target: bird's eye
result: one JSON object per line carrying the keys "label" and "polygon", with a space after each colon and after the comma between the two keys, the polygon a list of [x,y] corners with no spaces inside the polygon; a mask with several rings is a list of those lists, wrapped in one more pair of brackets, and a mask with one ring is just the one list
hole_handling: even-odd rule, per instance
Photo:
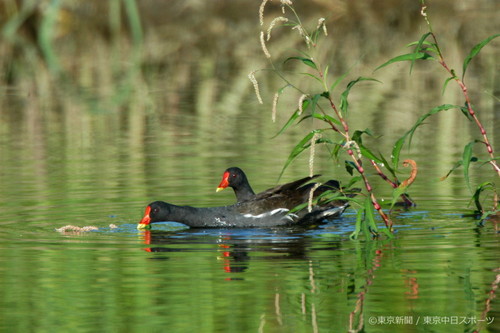
{"label": "bird's eye", "polygon": [[159,212],[159,208],[154,208],[153,210],[153,214],[157,214]]}
{"label": "bird's eye", "polygon": [[232,177],[236,177],[236,174],[232,174]]}

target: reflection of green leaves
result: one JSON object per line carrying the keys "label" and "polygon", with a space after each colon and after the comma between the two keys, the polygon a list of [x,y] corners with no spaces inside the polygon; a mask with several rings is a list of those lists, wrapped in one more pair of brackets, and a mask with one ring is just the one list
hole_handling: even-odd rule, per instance
{"label": "reflection of green leaves", "polygon": [[350,235],[350,239],[353,240],[357,239],[360,233],[363,232],[365,235],[366,239],[371,239],[372,234],[374,236],[378,235],[378,229],[376,224],[373,210],[373,206],[370,198],[366,197],[363,205],[357,212],[356,222],[355,229]]}
{"label": "reflection of green leaves", "polygon": [[465,75],[466,70],[471,60],[480,52],[482,48],[492,40],[500,36],[500,34],[496,34],[487,38],[476,45],[472,48],[469,54],[465,59],[463,65],[463,67],[462,80]]}
{"label": "reflection of green leaves", "polygon": [[356,240],[361,232],[362,231],[363,223],[363,216],[364,210],[362,209],[358,209],[357,212],[355,228],[355,231],[352,232],[350,236],[351,241],[352,240]]}
{"label": "reflection of green leaves", "polygon": [[472,141],[465,146],[464,149],[462,157],[462,163],[464,170],[464,176],[467,186],[472,193],[469,176],[469,169],[470,163],[473,159],[472,154],[472,150],[473,146],[476,142],[477,141]]}
{"label": "reflection of green leaves", "polygon": [[365,221],[369,231],[374,235],[378,235],[378,228],[375,221],[374,210],[372,202],[370,197],[365,198],[365,206],[364,204],[365,212]]}
{"label": "reflection of green leaves", "polygon": [[482,214],[484,213],[482,206],[480,202],[480,196],[483,191],[490,189],[494,191],[495,191],[495,187],[493,183],[489,182],[484,182],[477,187],[472,197],[473,202],[474,201],[477,211],[478,212]]}
{"label": "reflection of green leaves", "polygon": [[[374,209],[373,204],[370,197],[366,197],[361,207],[357,211],[355,230],[351,233],[350,238],[352,240],[358,239],[359,234],[362,232],[365,234],[366,239],[370,239],[379,235],[379,230],[376,223]],[[388,238],[394,238],[393,234],[390,232],[388,228],[383,228],[382,231]]]}

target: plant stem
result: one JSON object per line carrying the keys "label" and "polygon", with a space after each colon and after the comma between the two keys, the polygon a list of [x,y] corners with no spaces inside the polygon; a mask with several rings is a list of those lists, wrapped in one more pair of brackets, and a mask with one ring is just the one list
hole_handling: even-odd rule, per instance
{"label": "plant stem", "polygon": [[[355,142],[350,139],[349,128],[347,123],[342,115],[337,108],[333,100],[328,96],[329,102],[337,117],[340,121],[344,129],[344,133],[340,133],[346,138],[346,145],[348,154],[350,155],[358,171],[362,177],[366,188],[370,196],[371,201],[374,208],[379,214],[383,219],[386,226],[392,234],[393,230],[393,223],[391,219],[384,213],[373,192],[373,189],[368,180],[364,171],[361,160],[356,157],[353,151],[350,147],[351,144],[355,144],[357,146]],[[338,131],[335,127],[331,127],[336,131]],[[359,148],[356,149],[359,151]]]}
{"label": "plant stem", "polygon": [[[381,178],[383,179],[390,184],[393,188],[397,188],[399,186],[399,182],[397,181],[395,182],[388,178],[379,167],[375,161],[374,160],[370,160],[371,163]],[[402,200],[403,199],[405,207],[410,207],[415,206],[415,205],[414,201],[410,199],[410,198],[407,194],[403,193],[401,196]]]}
{"label": "plant stem", "polygon": [[386,226],[392,234],[393,230],[393,223],[391,219],[384,213],[373,192],[373,189],[369,182],[361,162],[355,155],[352,149],[348,148],[347,151],[352,158],[355,164],[358,171],[362,177],[366,188],[370,196],[371,201],[374,208],[379,214],[383,219]]}
{"label": "plant stem", "polygon": [[[476,113],[472,107],[472,103],[468,94],[468,90],[464,82],[460,78],[456,76],[446,63],[443,56],[438,48],[437,48],[439,56],[439,63],[448,73],[454,77],[454,79],[460,87],[464,96],[469,114],[474,120],[480,131],[483,138],[483,142],[487,149],[489,155],[491,159],[489,162],[500,177],[500,168],[496,162],[495,159],[492,146],[489,141],[486,131],[484,127],[478,118]],[[434,40],[435,44],[438,45],[437,39],[435,35],[431,31],[431,35]]]}
{"label": "plant stem", "polygon": [[460,87],[464,96],[466,103],[467,110],[469,114],[474,120],[480,131],[483,138],[483,142],[487,149],[490,158],[489,162],[492,166],[497,175],[500,176],[500,168],[496,162],[494,155],[492,146],[489,141],[486,131],[484,127],[478,118],[475,111],[472,107],[472,103],[468,94],[467,86],[465,84],[460,78],[456,76],[453,70],[449,68],[439,47],[439,42],[438,44],[437,38],[433,31],[432,26],[429,20],[425,11],[426,9],[425,0],[421,0],[422,7],[421,10],[421,14],[424,18],[428,27],[430,33],[434,41],[434,44],[439,57],[438,63],[450,74]]}

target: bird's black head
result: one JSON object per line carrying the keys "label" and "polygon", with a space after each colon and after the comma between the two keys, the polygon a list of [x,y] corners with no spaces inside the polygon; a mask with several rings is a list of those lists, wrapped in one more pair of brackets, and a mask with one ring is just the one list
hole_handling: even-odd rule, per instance
{"label": "bird's black head", "polygon": [[217,189],[217,191],[221,191],[227,187],[238,188],[245,184],[249,183],[248,182],[247,178],[244,172],[240,168],[236,167],[229,167],[223,174],[222,180],[219,185]]}
{"label": "bird's black head", "polygon": [[150,229],[150,223],[165,221],[167,221],[170,213],[171,205],[165,202],[161,201],[156,201],[151,203],[146,207],[145,212],[143,217],[139,223],[137,229]]}

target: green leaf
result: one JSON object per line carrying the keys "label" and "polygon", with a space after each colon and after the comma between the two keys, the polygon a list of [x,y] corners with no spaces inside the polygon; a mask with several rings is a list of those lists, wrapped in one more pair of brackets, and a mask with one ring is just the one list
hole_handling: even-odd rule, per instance
{"label": "green leaf", "polygon": [[314,135],[314,134],[319,133],[320,133],[324,130],[313,130],[306,135],[292,150],[292,151],[288,157],[282,170],[279,176],[280,179],[286,169],[294,159],[310,146],[310,141]]}
{"label": "green leaf", "polygon": [[362,180],[362,177],[360,176],[353,176],[355,177],[351,177],[348,184],[344,187],[349,188],[350,188],[356,183]]}
{"label": "green leaf", "polygon": [[380,155],[380,159],[382,162],[384,166],[392,175],[392,176],[396,178],[396,170],[394,168],[393,169],[389,163],[381,153]]}
{"label": "green leaf", "polygon": [[330,86],[330,91],[333,91],[338,84],[350,73],[350,70],[348,71],[336,79],[334,83]]}
{"label": "green leaf", "polygon": [[447,78],[443,85],[442,91],[442,95],[444,95],[445,91],[447,86],[450,81],[455,79],[457,78],[456,76],[452,76],[452,77]]}
{"label": "green leaf", "polygon": [[352,81],[348,83],[347,87],[341,95],[340,100],[340,108],[343,114],[347,116],[348,106],[348,96],[352,87],[356,84],[363,81],[372,81],[381,82],[377,80],[372,78],[364,77],[358,77],[357,79]]}
{"label": "green leaf", "polygon": [[500,34],[496,34],[487,38],[479,43],[473,47],[469,54],[465,59],[463,64],[463,68],[462,79],[463,80],[467,68],[471,60],[480,52],[482,48],[492,40],[500,36]]}
{"label": "green leaf", "polygon": [[366,129],[362,131],[361,130],[357,130],[353,133],[352,138],[352,140],[359,144],[362,144],[362,135],[365,134],[370,135],[368,136],[373,136],[373,134],[370,129]]}
{"label": "green leaf", "polygon": [[444,111],[451,109],[456,108],[460,109],[460,106],[448,104],[444,104],[433,108],[426,114],[420,117],[409,131],[404,134],[403,137],[409,136],[409,141],[408,145],[410,146],[411,144],[412,138],[415,131],[429,116],[436,114],[439,112]]}
{"label": "green leaf", "polygon": [[475,143],[475,141],[473,141],[465,145],[462,159],[462,163],[464,168],[464,176],[467,186],[471,192],[473,192],[472,191],[469,178],[469,167],[472,156],[472,150],[473,146]]}
{"label": "green leaf", "polygon": [[416,60],[423,60],[430,59],[428,58],[434,59],[432,56],[427,53],[419,52],[418,53],[414,53],[406,54],[395,57],[391,59],[385,63],[377,67],[375,70],[376,71],[393,63],[403,61],[410,61],[414,62]]}
{"label": "green leaf", "polygon": [[461,107],[460,108],[461,112],[466,116],[469,121],[473,121],[474,120],[471,114],[470,114],[468,109],[467,106],[463,106]]}
{"label": "green leaf", "polygon": [[325,69],[324,70],[323,75],[325,83],[325,87],[327,87],[328,84],[327,83],[328,74],[329,70],[329,65],[326,65]]}
{"label": "green leaf", "polygon": [[323,82],[320,78],[312,74],[308,73],[300,73],[302,74],[313,78],[318,81],[318,82],[322,84]]}
{"label": "green leaf", "polygon": [[321,96],[327,99],[328,101],[330,97],[330,93],[328,91],[324,91],[326,92],[321,93]]}
{"label": "green leaf", "polygon": [[444,181],[447,177],[448,179],[448,176],[463,164],[462,160],[461,160],[457,162],[456,162],[454,166],[450,169],[446,175],[440,178],[441,181]]}
{"label": "green leaf", "polygon": [[318,139],[317,138],[316,143],[323,143],[332,145],[336,143],[335,142],[328,138],[327,138],[322,137]]}
{"label": "green leaf", "polygon": [[[300,113],[298,109],[292,114],[292,115],[287,122],[278,132],[273,138],[274,138],[280,135],[281,134],[292,125],[295,123],[296,119],[300,117]],[[307,99],[303,101],[302,108],[304,112],[310,105],[310,100],[308,99]]]}
{"label": "green leaf", "polygon": [[284,126],[279,130],[277,134],[272,137],[274,138],[281,134],[293,124],[294,124],[295,120],[300,116],[299,112],[298,108],[292,115]]}
{"label": "green leaf", "polygon": [[399,165],[400,152],[405,143],[408,132],[407,133],[397,140],[392,150],[391,158],[392,160],[392,166],[394,170],[397,170]]}
{"label": "green leaf", "polygon": [[311,99],[312,105],[311,113],[315,113],[316,107],[318,103],[319,99],[323,96],[320,94],[316,94],[314,95],[313,95]]}
{"label": "green leaf", "polygon": [[353,176],[353,171],[358,169],[356,167],[354,163],[355,162],[349,161],[346,160],[345,163],[345,167],[347,172],[352,176]]}
{"label": "green leaf", "polygon": [[338,143],[335,143],[334,149],[332,150],[330,154],[332,158],[333,157],[338,158],[341,152],[343,151],[342,148],[345,143],[342,141]]}
{"label": "green leaf", "polygon": [[[425,41],[420,44],[419,52],[420,51],[431,51],[435,53],[438,53],[438,51],[435,43],[427,42],[429,41]],[[406,45],[408,47],[419,44],[419,41],[415,41]],[[425,47],[422,47],[422,45],[425,45]]]}
{"label": "green leaf", "polygon": [[341,126],[341,122],[336,119],[328,115],[316,113],[313,113],[311,116],[317,119],[327,122],[331,122],[338,126]]}
{"label": "green leaf", "polygon": [[[313,199],[312,204],[313,206],[319,203],[320,201],[320,204],[325,204],[335,200],[352,201],[356,201],[352,198],[347,196],[345,196],[340,192],[337,190],[328,190]],[[309,204],[310,203],[306,202],[296,206],[289,211],[289,213],[294,213],[308,207]]]}
{"label": "green leaf", "polygon": [[384,162],[380,159],[373,153],[367,148],[363,145],[362,144],[358,144],[361,154],[367,158],[376,162],[377,163],[382,163]]}
{"label": "green leaf", "polygon": [[406,186],[403,186],[401,185],[394,189],[393,190],[392,195],[392,199],[390,209],[392,209],[396,203],[400,196],[406,193]]}
{"label": "green leaf", "polygon": [[281,88],[277,91],[279,95],[280,94],[281,95],[284,91],[286,88],[291,87],[291,85],[289,84],[287,84]]}
{"label": "green leaf", "polygon": [[290,57],[285,60],[284,63],[288,62],[290,60],[299,60],[303,62],[306,65],[316,70],[318,70],[318,69],[314,61],[308,58],[300,57],[296,56],[294,57]]}
{"label": "green leaf", "polygon": [[[422,45],[429,36],[431,36],[431,32],[427,32],[421,37],[416,46],[413,54],[417,54],[422,51]],[[410,70],[410,74],[411,74],[414,64],[417,59],[414,57],[411,61]]]}

